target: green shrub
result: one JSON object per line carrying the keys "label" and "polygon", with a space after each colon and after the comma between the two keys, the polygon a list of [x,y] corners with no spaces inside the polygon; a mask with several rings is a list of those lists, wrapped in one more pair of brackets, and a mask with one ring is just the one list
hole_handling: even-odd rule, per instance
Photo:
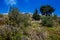
{"label": "green shrub", "polygon": [[8,15],[9,19],[9,25],[15,26],[15,25],[19,26],[20,21],[19,20],[19,12],[17,8],[11,8],[11,10],[10,10]]}
{"label": "green shrub", "polygon": [[21,23],[25,24],[24,25],[24,27],[30,26],[31,24],[30,16],[28,14],[24,14],[23,16],[22,14],[21,20],[22,18]]}
{"label": "green shrub", "polygon": [[43,26],[52,27],[53,25],[53,21],[51,16],[43,16],[41,20],[42,20],[42,24]]}
{"label": "green shrub", "polygon": [[14,9],[10,10],[8,17],[9,17],[8,24],[14,26],[15,27],[16,26],[20,27],[20,25],[22,25],[26,26],[30,24],[29,22],[30,20],[29,15],[20,13],[19,12],[17,8],[12,8]]}
{"label": "green shrub", "polygon": [[59,17],[58,22],[60,25],[60,19]]}
{"label": "green shrub", "polygon": [[3,14],[0,14],[0,17],[3,17]]}

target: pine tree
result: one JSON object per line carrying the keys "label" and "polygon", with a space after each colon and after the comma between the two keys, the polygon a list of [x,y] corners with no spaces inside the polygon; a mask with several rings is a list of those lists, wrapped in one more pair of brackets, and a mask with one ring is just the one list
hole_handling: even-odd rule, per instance
{"label": "pine tree", "polygon": [[34,13],[32,18],[35,20],[40,20],[40,15],[38,14],[38,10],[36,9]]}

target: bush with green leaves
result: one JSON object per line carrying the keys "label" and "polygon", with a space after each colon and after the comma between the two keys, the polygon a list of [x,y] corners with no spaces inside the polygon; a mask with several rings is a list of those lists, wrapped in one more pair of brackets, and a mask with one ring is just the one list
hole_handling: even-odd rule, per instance
{"label": "bush with green leaves", "polygon": [[40,19],[42,20],[42,24],[43,26],[52,27],[53,25],[53,21],[51,16],[44,16]]}
{"label": "bush with green leaves", "polygon": [[17,8],[11,8],[9,14],[8,13],[9,20],[9,24],[14,26],[17,25],[18,27],[19,23],[19,12]]}
{"label": "bush with green leaves", "polygon": [[17,8],[12,8],[9,13],[8,16],[9,17],[8,24],[14,26],[18,26],[22,25],[27,26],[29,23],[30,25],[29,20],[30,20],[29,15],[20,13],[19,12]]}
{"label": "bush with green leaves", "polygon": [[4,25],[4,18],[3,14],[0,14],[0,25]]}
{"label": "bush with green leaves", "polygon": [[0,14],[0,17],[3,17],[3,14]]}
{"label": "bush with green leaves", "polygon": [[60,17],[58,17],[58,22],[60,25]]}
{"label": "bush with green leaves", "polygon": [[57,17],[58,19],[57,14],[54,14],[53,16],[53,20],[56,20],[57,22]]}
{"label": "bush with green leaves", "polygon": [[20,23],[24,25],[24,27],[30,26],[31,24],[30,16],[27,14],[20,14]]}

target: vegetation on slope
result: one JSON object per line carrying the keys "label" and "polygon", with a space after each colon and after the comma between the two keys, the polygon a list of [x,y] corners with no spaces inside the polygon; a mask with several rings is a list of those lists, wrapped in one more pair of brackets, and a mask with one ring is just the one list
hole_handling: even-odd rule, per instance
{"label": "vegetation on slope", "polygon": [[[39,15],[36,10],[36,12],[34,12],[35,14],[33,14],[33,17],[31,18],[31,16],[27,14],[22,14],[22,13],[19,13],[18,9],[15,8],[13,8],[10,10],[9,14],[3,17],[3,16],[2,17],[4,18],[4,24],[0,25],[0,40],[60,40],[60,17],[57,17],[56,15],[52,16],[52,14],[49,14],[50,13],[54,12],[52,10],[54,9],[49,6],[44,6],[44,7],[41,7],[41,9],[43,9],[43,10],[41,10],[42,11],[42,14],[44,13],[46,13],[46,14],[43,15]],[[49,13],[47,13],[49,11]],[[32,19],[34,19],[33,21]],[[47,12],[46,9],[47,9]],[[49,15],[48,15],[49,14]],[[46,15],[47,15],[47,16]],[[3,22],[2,23],[3,23]]]}

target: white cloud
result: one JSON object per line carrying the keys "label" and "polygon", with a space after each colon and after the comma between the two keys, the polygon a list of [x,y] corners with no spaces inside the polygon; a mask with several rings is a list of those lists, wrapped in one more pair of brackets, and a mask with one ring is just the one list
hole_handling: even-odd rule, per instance
{"label": "white cloud", "polygon": [[4,15],[8,15],[8,13],[1,13]]}
{"label": "white cloud", "polygon": [[15,5],[16,5],[16,0],[5,0],[5,1],[7,5],[12,5],[10,6]]}

